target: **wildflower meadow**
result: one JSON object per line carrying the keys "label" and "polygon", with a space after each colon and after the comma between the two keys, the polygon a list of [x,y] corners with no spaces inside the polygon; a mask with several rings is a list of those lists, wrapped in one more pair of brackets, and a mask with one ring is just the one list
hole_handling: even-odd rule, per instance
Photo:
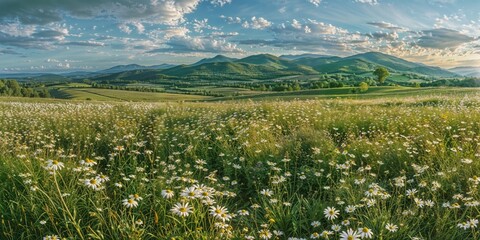
{"label": "wildflower meadow", "polygon": [[480,94],[466,96],[432,96],[354,100],[326,100],[202,103],[109,103],[52,101],[48,103],[0,102],[0,239],[293,239],[480,239],[478,227],[480,216]]}

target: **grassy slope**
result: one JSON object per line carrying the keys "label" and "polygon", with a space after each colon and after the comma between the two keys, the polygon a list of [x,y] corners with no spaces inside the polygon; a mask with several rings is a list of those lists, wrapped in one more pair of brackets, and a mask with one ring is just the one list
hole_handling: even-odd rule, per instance
{"label": "grassy slope", "polygon": [[85,100],[88,98],[92,100],[101,101],[187,101],[204,100],[210,97],[195,95],[178,94],[164,93],[140,92],[132,91],[116,90],[106,89],[84,88],[64,88],[59,90],[59,92],[63,92],[65,96],[69,96],[68,99],[79,100]]}

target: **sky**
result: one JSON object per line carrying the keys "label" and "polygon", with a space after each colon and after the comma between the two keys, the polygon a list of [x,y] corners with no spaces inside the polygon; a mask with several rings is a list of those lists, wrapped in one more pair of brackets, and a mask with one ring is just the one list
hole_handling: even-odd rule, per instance
{"label": "sky", "polygon": [[123,64],[157,65],[165,63],[172,64],[186,64],[219,54],[239,58],[256,54],[267,53],[275,55],[312,53],[325,55],[348,56],[365,52],[376,51],[396,56],[412,61],[445,68],[464,66],[480,67],[480,0],[0,0],[0,72],[8,73],[21,72],[58,72],[93,71]]}

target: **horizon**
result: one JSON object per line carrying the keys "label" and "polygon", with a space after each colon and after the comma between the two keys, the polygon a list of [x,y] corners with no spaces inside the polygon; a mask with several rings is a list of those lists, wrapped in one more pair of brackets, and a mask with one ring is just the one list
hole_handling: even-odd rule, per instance
{"label": "horizon", "polygon": [[469,67],[480,68],[480,2],[473,0],[411,0],[399,2],[392,0],[298,0],[294,1],[212,0],[144,0],[133,2],[118,0],[87,1],[81,3],[73,0],[41,2],[33,0],[20,2],[0,1],[0,73],[52,73],[86,71],[97,71],[120,65],[136,64],[146,66],[165,64],[192,64],[204,58],[211,58],[217,55],[238,58],[259,54],[286,55],[317,54],[343,57],[369,52],[379,52],[414,62],[449,69],[457,67]]}

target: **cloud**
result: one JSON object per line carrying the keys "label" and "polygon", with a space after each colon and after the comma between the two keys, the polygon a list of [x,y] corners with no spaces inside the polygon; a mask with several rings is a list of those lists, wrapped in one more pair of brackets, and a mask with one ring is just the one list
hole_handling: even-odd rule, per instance
{"label": "cloud", "polygon": [[258,19],[256,16],[252,17],[250,21],[244,21],[244,23],[242,25],[243,28],[248,28],[260,30],[263,29],[270,27],[272,24],[273,23],[269,21],[262,17],[258,17]]}
{"label": "cloud", "polygon": [[225,5],[225,4],[229,4],[233,1],[231,0],[210,0],[210,3],[215,6],[219,6],[221,7]]}
{"label": "cloud", "polygon": [[322,0],[309,0],[307,1],[314,5],[318,7],[320,4]]}
{"label": "cloud", "polygon": [[[29,0],[24,0],[20,1],[0,1],[0,22],[8,22],[17,19],[23,24],[33,24],[44,25],[49,23],[61,21],[64,15],[67,15],[78,18],[112,17],[120,21],[135,22],[146,22],[173,25],[184,22],[184,15],[191,13],[196,10],[197,6],[203,0],[139,0],[135,1],[127,0],[85,0],[81,1],[75,0],[51,0],[47,1]],[[218,4],[226,2],[221,0],[219,1],[211,1]]]}
{"label": "cloud", "polygon": [[378,1],[376,0],[355,0],[355,2],[368,4],[373,5],[377,5],[378,3]]}
{"label": "cloud", "polygon": [[380,32],[382,31],[378,32],[370,33],[366,34],[366,36],[372,39],[380,40],[393,41],[397,40],[399,37],[399,35],[395,32]]}
{"label": "cloud", "polygon": [[226,41],[225,39],[218,39],[208,38],[194,37],[187,36],[185,37],[176,37],[171,39],[165,43],[170,48],[161,48],[152,50],[147,53],[196,53],[200,52],[209,53],[244,53],[244,51],[238,48],[237,45]]}
{"label": "cloud", "polygon": [[400,27],[391,23],[385,22],[381,21],[383,22],[368,22],[367,24],[375,26],[379,28],[394,31],[398,31],[402,32],[407,30],[406,28]]}
{"label": "cloud", "polygon": [[93,41],[71,41],[63,43],[62,44],[62,45],[77,46],[96,47],[100,47],[105,46],[105,43],[101,42]]}
{"label": "cloud", "polygon": [[444,28],[439,29],[425,30],[421,32],[422,36],[418,40],[417,45],[421,47],[430,48],[441,49],[452,48],[456,48],[463,44],[471,42],[475,40],[475,38],[465,35],[455,30],[448,29]]}

